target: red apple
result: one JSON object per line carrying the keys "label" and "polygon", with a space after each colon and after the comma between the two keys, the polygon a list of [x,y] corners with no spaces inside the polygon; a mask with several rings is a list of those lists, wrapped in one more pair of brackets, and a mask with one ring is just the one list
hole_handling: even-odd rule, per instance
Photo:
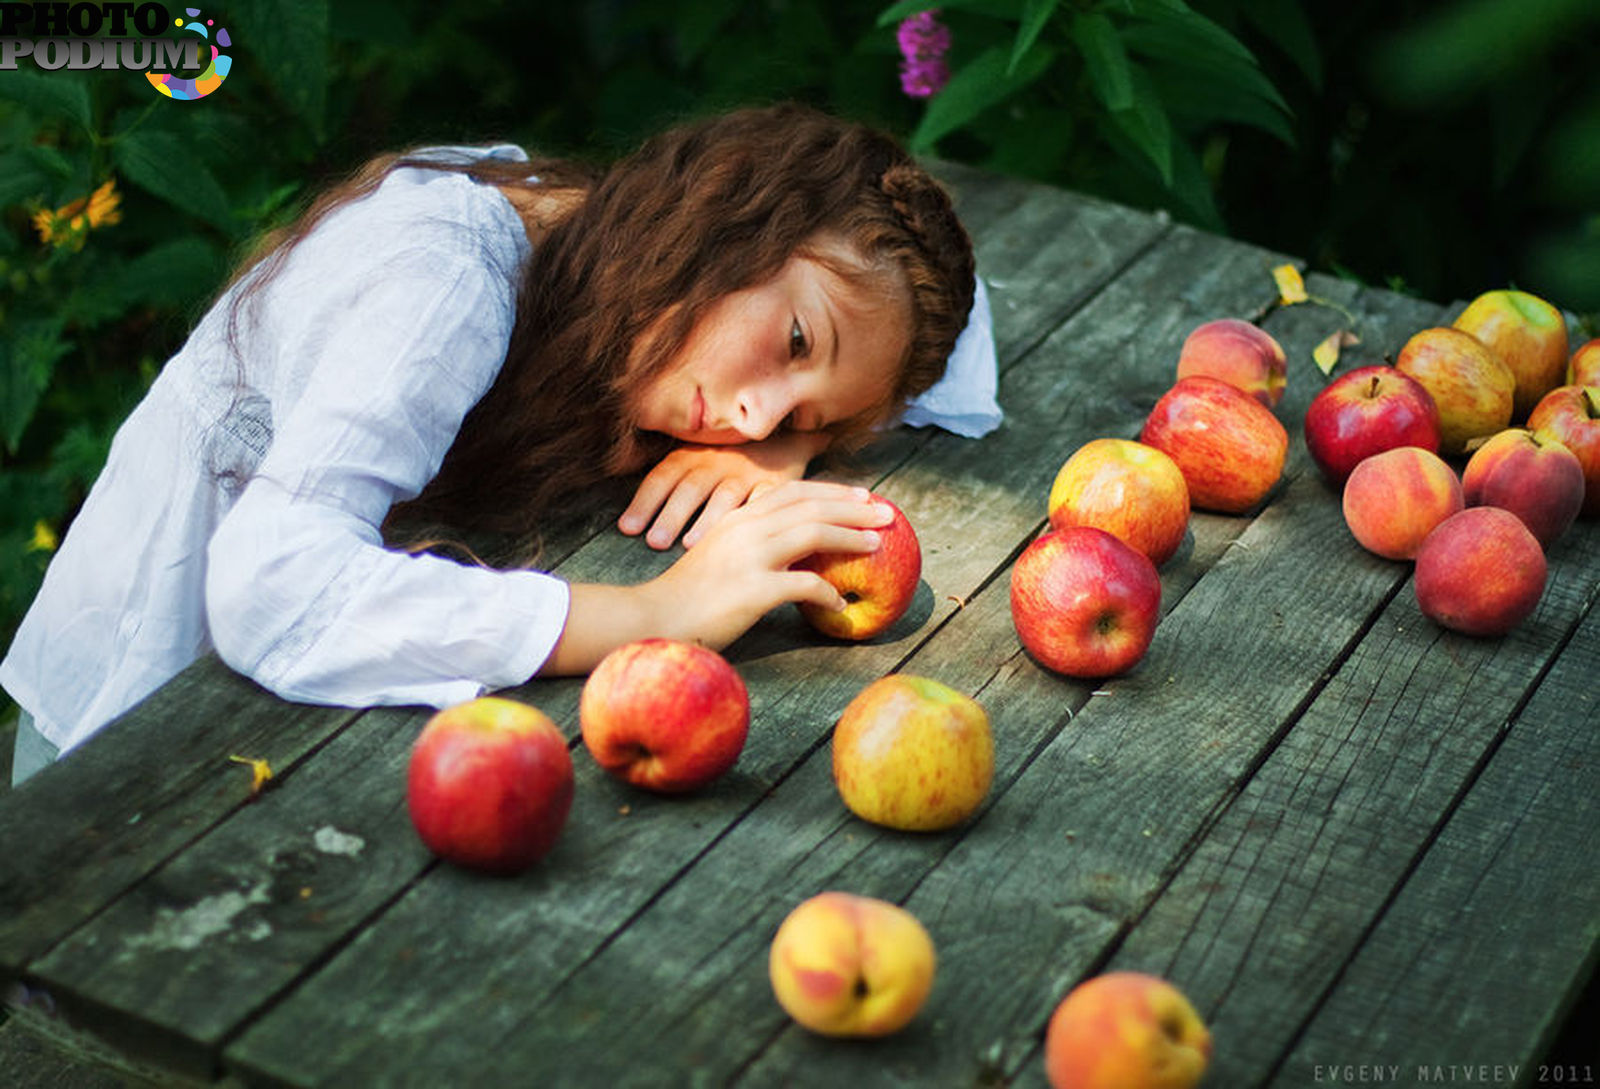
{"label": "red apple", "polygon": [[1015,562],[1010,581],[1011,613],[1019,638],[1031,655],[1047,668],[1074,677],[1106,677],[1130,670],[1146,654],[1159,619],[1161,583],[1151,559],[1106,531],[1086,526],[1048,532],[1031,543]]}
{"label": "red apple", "polygon": [[1144,973],[1121,971],[1094,977],[1076,987],[1058,1005],[1047,1026],[1044,1066],[1051,1089],[1191,1089],[1200,1082],[1213,1051],[1210,1033],[1189,1000],[1168,981]]}
{"label": "red apple", "polygon": [[1546,393],[1562,384],[1567,362],[1568,340],[1565,319],[1555,307],[1535,295],[1518,290],[1495,290],[1479,294],[1453,322],[1453,326],[1476,337],[1493,351],[1510,370],[1515,380],[1513,419],[1523,419]]}
{"label": "red apple", "polygon": [[573,766],[565,737],[548,717],[531,706],[502,698],[484,697],[441,710],[428,720],[413,745],[408,767],[407,798],[409,813],[420,838],[432,853],[461,866],[497,873],[513,873],[531,866],[550,850],[563,828],[573,799]]}
{"label": "red apple", "polygon": [[1084,444],[1061,465],[1047,501],[1051,528],[1062,529],[1077,525],[1088,525],[1107,530],[1145,554],[1159,567],[1177,551],[1187,532],[1190,511],[1187,485],[1176,463],[1163,452],[1142,443],[1116,438],[1099,438]]}
{"label": "red apple", "polygon": [[1600,386],[1562,386],[1548,393],[1530,414],[1527,425],[1530,430],[1546,432],[1576,455],[1583,468],[1586,485],[1585,501],[1581,513],[1586,518],[1600,516]]}
{"label": "red apple", "polygon": [[1453,469],[1434,453],[1415,447],[1400,447],[1371,456],[1358,464],[1347,480],[1342,494],[1342,509],[1347,526],[1362,546],[1386,559],[1407,560],[1414,558],[1424,539],[1440,522],[1464,508],[1463,489]]}
{"label": "red apple", "polygon": [[950,828],[968,818],[986,798],[993,773],[993,745],[987,714],[973,698],[932,679],[899,673],[886,675],[866,686],[846,707],[834,729],[832,744],[833,778],[847,808],[866,821],[901,830],[928,831]]}
{"label": "red apple", "polygon": [[795,567],[815,571],[839,591],[847,603],[843,610],[835,611],[809,602],[798,606],[805,619],[819,632],[840,640],[869,640],[892,626],[909,608],[915,596],[921,573],[921,551],[917,535],[901,510],[888,500],[876,495],[873,499],[894,509],[894,521],[879,530],[880,546],[871,553],[816,553],[797,563]]}
{"label": "red apple", "polygon": [[1492,506],[1507,510],[1518,516],[1547,550],[1572,524],[1584,503],[1585,487],[1583,468],[1576,455],[1548,433],[1512,428],[1495,435],[1473,453],[1464,470],[1461,481],[1467,506]]}
{"label": "red apple", "polygon": [[1342,485],[1356,465],[1366,458],[1390,449],[1409,445],[1438,453],[1440,441],[1439,414],[1431,395],[1422,385],[1389,365],[1371,365],[1349,371],[1324,387],[1311,401],[1304,420],[1305,441],[1312,458],[1327,479],[1335,485]]}
{"label": "red apple", "polygon": [[1547,574],[1546,558],[1538,541],[1517,516],[1497,507],[1469,507],[1441,523],[1425,541],[1417,554],[1413,588],[1422,613],[1443,626],[1472,636],[1495,636],[1509,632],[1533,612],[1543,592]]}
{"label": "red apple", "polygon": [[1600,337],[1590,340],[1576,350],[1569,361],[1565,376],[1565,385],[1590,386],[1600,386]]}
{"label": "red apple", "polygon": [[1404,344],[1394,366],[1424,386],[1432,396],[1439,413],[1441,434],[1440,452],[1449,455],[1463,453],[1471,440],[1491,435],[1507,427],[1512,419],[1516,378],[1499,356],[1471,334],[1451,327],[1435,327],[1419,331]]}
{"label": "red apple", "polygon": [[719,653],[697,644],[657,638],[627,643],[606,655],[587,678],[580,697],[580,721],[583,740],[596,762],[611,774],[631,784],[664,794],[698,789],[734,766],[746,740],[750,711],[747,689],[738,673]]}
{"label": "red apple", "polygon": [[1286,387],[1286,356],[1281,346],[1271,335],[1248,321],[1230,318],[1210,321],[1195,328],[1185,340],[1180,352],[1176,375],[1178,379],[1194,375],[1207,375],[1223,380],[1247,393],[1269,408],[1276,407]]}
{"label": "red apple", "polygon": [[1258,504],[1281,478],[1289,440],[1283,426],[1267,407],[1232,385],[1207,375],[1181,378],[1159,400],[1146,419],[1140,440],[1168,454],[1183,473],[1192,506],[1225,513],[1241,513]]}

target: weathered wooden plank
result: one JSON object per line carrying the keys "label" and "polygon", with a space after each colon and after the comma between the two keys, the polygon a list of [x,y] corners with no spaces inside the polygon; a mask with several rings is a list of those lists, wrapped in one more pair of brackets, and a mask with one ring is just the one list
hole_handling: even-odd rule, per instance
{"label": "weathered wooden plank", "polygon": [[[0,978],[18,977],[29,963],[155,866],[248,802],[251,771],[228,760],[231,753],[268,758],[276,770],[288,771],[355,713],[346,709],[282,705],[270,719],[258,713],[264,704],[260,689],[209,657],[190,667],[152,697],[55,766],[46,769],[0,800],[5,857],[0,869]],[[108,783],[109,789],[86,791],[85,783]]]}
{"label": "weathered wooden plank", "polygon": [[[628,793],[592,775],[580,785],[580,808],[592,794],[597,819],[627,826],[603,852],[584,841],[578,812],[569,831],[573,852],[584,850],[584,868],[562,875],[562,888],[543,901],[542,942],[555,947],[510,958],[478,931],[476,905],[455,937],[456,950],[429,948],[425,972],[438,972],[450,956],[487,976],[479,993],[441,995],[434,1024],[451,1023],[449,1046],[417,1035],[373,1034],[365,991],[374,978],[384,978],[386,991],[414,989],[417,982],[383,974],[397,948],[416,949],[420,933],[449,899],[452,876],[436,872],[403,899],[366,936],[244,1036],[228,1053],[242,1072],[305,1080],[335,1078],[382,1063],[442,1071],[470,1050],[478,1063],[503,1033],[526,1040],[526,1016],[552,983],[603,946],[613,931],[650,903],[664,885],[819,743],[844,703],[867,681],[893,666],[914,645],[919,629],[863,646],[822,646],[799,626],[791,611],[781,611],[732,649],[755,702],[755,729],[735,778],[703,799],[662,802]],[[1075,384],[1046,367],[1016,366],[1007,371],[1003,401],[1014,415],[990,440],[977,473],[962,440],[936,435],[914,462],[882,484],[882,490],[904,506],[925,540],[925,575],[932,597],[920,626],[937,623],[987,579],[1043,517],[1037,479],[1055,471],[1056,449],[1039,441],[1062,432],[1061,417],[1088,412],[1094,382]],[[1191,234],[1178,239],[1164,260],[1173,266],[1217,265],[1216,243]],[[1258,271],[1255,252],[1224,248],[1233,260],[1232,292]],[[1122,390],[1110,401],[1126,429],[1133,422],[1132,397],[1155,397],[1142,387]],[[483,991],[516,998],[515,1012],[483,1009]],[[1139,314],[1152,309],[1149,288],[1129,287],[1128,298]],[[348,1017],[361,1019],[366,1040],[351,1039]],[[751,791],[731,807],[722,791]],[[483,919],[499,918],[492,903]],[[515,1052],[531,1061],[520,1043]]]}
{"label": "weathered wooden plank", "polygon": [[1318,1069],[1338,1065],[1399,1066],[1403,1081],[1443,1081],[1473,1067],[1499,1068],[1495,1084],[1585,1083],[1595,1072],[1540,1070],[1527,1059],[1542,1054],[1567,1002],[1584,980],[1600,945],[1600,776],[1600,699],[1593,681],[1600,673],[1600,611],[1590,601],[1588,613],[1504,739],[1351,962],[1343,967],[1326,1002],[1299,1035],[1271,1084],[1284,1087],[1304,1085]]}

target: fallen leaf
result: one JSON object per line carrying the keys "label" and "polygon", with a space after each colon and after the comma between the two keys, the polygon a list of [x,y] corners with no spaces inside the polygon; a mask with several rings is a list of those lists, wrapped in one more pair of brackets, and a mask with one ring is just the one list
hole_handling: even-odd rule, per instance
{"label": "fallen leaf", "polygon": [[1292,264],[1284,264],[1272,268],[1272,275],[1279,291],[1279,302],[1286,306],[1308,301],[1309,297],[1306,291],[1302,277],[1298,270]]}
{"label": "fallen leaf", "polygon": [[1352,346],[1360,343],[1359,337],[1347,329],[1340,329],[1329,336],[1315,347],[1312,354],[1314,362],[1324,375],[1330,375],[1340,356],[1342,348]]}
{"label": "fallen leaf", "polygon": [[273,772],[267,760],[250,758],[237,755],[230,755],[229,761],[249,765],[253,776],[250,792],[252,797],[257,796],[265,786],[273,777]]}

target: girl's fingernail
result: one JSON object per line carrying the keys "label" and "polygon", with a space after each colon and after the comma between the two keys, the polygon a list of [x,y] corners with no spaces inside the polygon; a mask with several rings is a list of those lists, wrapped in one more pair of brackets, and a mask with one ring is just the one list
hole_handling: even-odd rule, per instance
{"label": "girl's fingernail", "polygon": [[867,542],[873,550],[877,549],[881,542],[881,537],[877,532],[865,530]]}

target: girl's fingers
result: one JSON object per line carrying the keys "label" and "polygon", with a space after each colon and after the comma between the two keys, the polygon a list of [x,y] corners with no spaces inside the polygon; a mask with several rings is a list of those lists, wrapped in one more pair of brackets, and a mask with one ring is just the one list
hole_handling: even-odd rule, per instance
{"label": "girl's fingers", "polygon": [[691,528],[684,534],[683,543],[685,548],[691,547],[725,516],[752,497],[754,492],[747,493],[742,485],[729,481],[725,481],[712,492]]}
{"label": "girl's fingers", "polygon": [[670,457],[660,462],[645,475],[629,505],[618,519],[618,529],[625,534],[634,535],[643,531],[657,511],[673,492],[685,472],[679,460]]}
{"label": "girl's fingers", "polygon": [[646,537],[647,542],[652,548],[663,549],[668,548],[695,512],[705,503],[715,484],[715,477],[702,472],[690,472],[678,482],[657,515]]}
{"label": "girl's fingers", "polygon": [[782,574],[785,600],[796,603],[808,603],[832,610],[843,609],[847,603],[839,591],[819,575],[812,571],[796,570]]}
{"label": "girl's fingers", "polygon": [[875,530],[857,529],[822,523],[808,523],[789,528],[771,538],[768,559],[772,566],[786,567],[817,552],[837,552],[870,553],[879,548],[880,536]]}

